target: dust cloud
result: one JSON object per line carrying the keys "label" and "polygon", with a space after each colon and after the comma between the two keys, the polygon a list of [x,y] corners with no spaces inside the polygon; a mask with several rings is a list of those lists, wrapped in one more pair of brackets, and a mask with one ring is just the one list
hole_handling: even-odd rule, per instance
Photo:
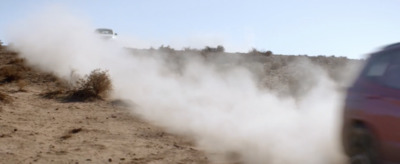
{"label": "dust cloud", "polygon": [[[128,99],[135,103],[131,113],[140,116],[152,123],[165,128],[169,132],[192,138],[198,148],[205,151],[213,163],[222,163],[239,162],[243,163],[296,164],[300,163],[315,164],[338,164],[345,163],[345,158],[342,153],[339,141],[340,111],[343,94],[336,89],[337,84],[331,80],[323,70],[307,61],[298,62],[293,65],[308,69],[306,76],[301,76],[299,80],[309,83],[312,78],[312,88],[303,93],[299,98],[283,97],[267,89],[260,89],[256,80],[259,75],[242,65],[231,65],[222,67],[218,64],[207,62],[199,55],[191,54],[184,54],[184,58],[177,69],[172,68],[173,64],[162,54],[136,55],[120,46],[118,39],[107,41],[99,39],[94,33],[95,28],[87,21],[61,7],[50,7],[14,24],[7,33],[13,48],[32,65],[44,71],[51,72],[60,77],[69,80],[71,71],[84,75],[97,68],[109,71],[113,84],[113,98]],[[237,57],[229,60],[244,60]]]}

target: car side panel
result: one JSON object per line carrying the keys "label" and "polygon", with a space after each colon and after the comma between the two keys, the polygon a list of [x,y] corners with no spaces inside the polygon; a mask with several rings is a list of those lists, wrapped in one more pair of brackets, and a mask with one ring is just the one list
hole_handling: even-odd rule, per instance
{"label": "car side panel", "polygon": [[382,158],[391,161],[400,162],[400,114],[400,92],[391,88],[387,88],[369,83],[362,83],[361,87],[351,89],[346,102],[346,106],[347,110],[351,110],[347,114],[348,119],[357,120],[361,120],[371,128],[378,142]]}

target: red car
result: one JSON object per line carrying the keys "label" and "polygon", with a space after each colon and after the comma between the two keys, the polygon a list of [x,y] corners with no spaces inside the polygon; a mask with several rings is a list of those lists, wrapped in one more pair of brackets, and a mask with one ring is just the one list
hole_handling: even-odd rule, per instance
{"label": "red car", "polygon": [[342,132],[342,139],[345,152],[349,157],[351,164],[373,164],[396,163],[400,163],[400,43],[390,45],[375,53],[371,54],[360,74],[352,86],[348,88],[347,95],[345,101],[343,116],[344,120]]}

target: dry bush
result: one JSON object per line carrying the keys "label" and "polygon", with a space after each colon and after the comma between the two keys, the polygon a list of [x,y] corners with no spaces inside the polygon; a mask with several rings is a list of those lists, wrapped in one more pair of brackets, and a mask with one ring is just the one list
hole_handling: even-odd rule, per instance
{"label": "dry bush", "polygon": [[0,82],[5,83],[7,83],[21,80],[27,73],[31,69],[24,64],[26,63],[25,59],[19,58],[15,55],[17,55],[16,53],[7,51],[6,54],[8,55],[3,57],[5,57],[5,63],[0,68]]}
{"label": "dry bush", "polygon": [[277,70],[281,68],[282,67],[282,63],[275,61],[276,62],[272,62],[271,65],[270,69],[273,70]]}
{"label": "dry bush", "polygon": [[68,100],[73,101],[85,101],[89,100],[100,99],[106,97],[112,89],[112,85],[111,80],[107,71],[102,71],[99,69],[97,69],[92,71],[89,75],[84,77],[77,81],[77,87],[69,92]]}
{"label": "dry bush", "polygon": [[171,53],[170,54],[175,52],[175,50],[169,46],[164,47],[164,45],[163,45],[159,47],[158,50],[159,51],[167,53]]}
{"label": "dry bush", "polygon": [[218,46],[214,48],[215,47],[211,47],[207,46],[203,49],[200,52],[200,53],[203,57],[207,59],[208,58],[213,55],[220,54],[224,53],[225,49],[223,46],[219,45]]}
{"label": "dry bush", "polygon": [[20,91],[24,92],[27,90],[23,89],[29,84],[24,80],[18,80],[17,84],[19,92]]}
{"label": "dry bush", "polygon": [[10,62],[6,63],[9,65],[13,65],[17,67],[20,67],[18,68],[22,71],[30,71],[31,69],[28,65],[27,67],[26,60],[24,58],[20,58],[16,57],[18,58],[14,58],[8,61]]}
{"label": "dry bush", "polygon": [[47,91],[40,94],[43,98],[54,99],[58,99],[62,101],[67,101],[67,102],[71,101],[75,102],[76,101],[80,102],[81,101],[90,101],[97,100],[105,98],[112,89],[111,80],[107,71],[102,71],[99,69],[95,69],[90,74],[85,76],[86,77],[81,78],[72,70],[71,75],[72,80],[68,82],[66,81],[56,80],[53,87],[48,88]]}
{"label": "dry bush", "polygon": [[80,82],[81,86],[81,90],[89,90],[95,94],[95,95],[102,96],[106,96],[111,89],[112,89],[111,80],[107,71],[102,71],[99,69],[97,69],[93,71],[92,70],[91,74],[84,79],[81,79]]}
{"label": "dry bush", "polygon": [[12,102],[12,98],[8,95],[2,92],[0,92],[0,102],[7,103],[11,103]]}
{"label": "dry bush", "polygon": [[273,52],[269,50],[265,52],[264,51],[263,55],[268,56],[274,55],[273,54]]}
{"label": "dry bush", "polygon": [[8,63],[8,64],[23,65],[25,64],[25,59],[21,58],[15,58],[11,59]]}
{"label": "dry bush", "polygon": [[3,83],[6,82],[11,82],[19,80],[22,78],[22,69],[20,67],[13,65],[7,65],[0,68],[0,74],[1,80]]}
{"label": "dry bush", "polygon": [[226,50],[225,49],[223,46],[219,45],[215,48],[207,46],[203,49],[200,51],[203,53],[207,53],[205,54],[210,53],[222,53]]}
{"label": "dry bush", "polygon": [[269,50],[267,51],[260,51],[255,48],[253,48],[247,53],[250,55],[257,55],[268,56],[272,56],[273,54],[273,52]]}

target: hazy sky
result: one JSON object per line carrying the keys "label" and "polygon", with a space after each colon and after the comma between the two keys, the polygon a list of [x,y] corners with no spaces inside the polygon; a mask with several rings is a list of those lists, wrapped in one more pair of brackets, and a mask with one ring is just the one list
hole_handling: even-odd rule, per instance
{"label": "hazy sky", "polygon": [[238,51],[245,52],[254,47],[260,50],[270,50],[277,54],[291,54],[326,55],[347,56],[353,58],[358,58],[384,45],[400,41],[400,0],[280,0],[195,0],[171,0],[167,1],[159,0],[67,0],[1,0],[0,13],[0,40],[7,41],[7,29],[14,22],[40,10],[48,6],[55,5],[64,6],[71,14],[78,15],[84,20],[89,22],[95,27],[105,27],[114,29],[121,37],[135,38],[132,40],[143,42],[142,45],[158,47],[162,44],[171,46],[177,49],[185,47],[202,48],[207,45],[214,46],[221,44],[229,51],[234,52]]}

